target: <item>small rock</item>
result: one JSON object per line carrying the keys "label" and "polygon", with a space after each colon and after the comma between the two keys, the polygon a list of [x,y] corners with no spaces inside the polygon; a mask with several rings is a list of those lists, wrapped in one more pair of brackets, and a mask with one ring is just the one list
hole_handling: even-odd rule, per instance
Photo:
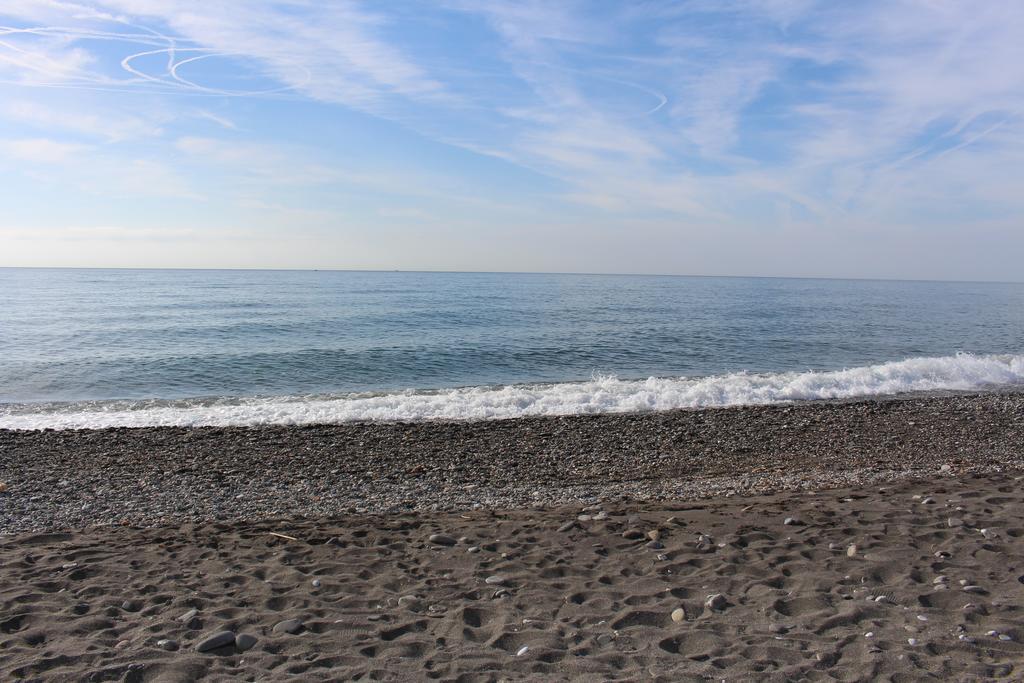
{"label": "small rock", "polygon": [[517,651],[516,656],[521,656],[525,654],[529,649],[529,647],[527,646],[523,646]]}
{"label": "small rock", "polygon": [[646,535],[647,538],[652,541],[659,541],[661,536],[660,530],[655,529],[654,530],[648,531]]}
{"label": "small rock", "polygon": [[557,532],[567,532],[571,530],[577,526],[576,520],[572,520],[565,523],[558,527]]}
{"label": "small rock", "polygon": [[479,553],[482,549],[478,546],[472,546],[467,549],[467,553],[474,554]]}
{"label": "small rock", "polygon": [[121,606],[123,610],[131,612],[137,612],[142,608],[142,604],[136,600],[125,600]]}
{"label": "small rock", "polygon": [[630,529],[623,532],[622,535],[623,538],[629,540],[639,540],[645,537],[642,531],[634,529]]}
{"label": "small rock", "polygon": [[436,545],[453,546],[457,544],[457,540],[450,535],[437,533],[430,535],[428,541]]}
{"label": "small rock", "polygon": [[976,585],[966,585],[961,589],[965,592],[977,594],[983,594],[987,592],[983,587]]}
{"label": "small rock", "polygon": [[933,584],[948,583],[949,580],[947,576],[943,575],[939,575],[933,579]]}
{"label": "small rock", "polygon": [[708,596],[705,602],[705,607],[712,610],[723,610],[727,605],[727,601],[724,595],[720,594],[713,594]]}
{"label": "small rock", "polygon": [[198,615],[198,609],[191,609],[178,617],[178,620],[182,622],[187,622],[191,620]]}
{"label": "small rock", "polygon": [[303,622],[299,619],[289,619],[278,622],[273,628],[272,631],[276,633],[296,634],[303,629]]}
{"label": "small rock", "polygon": [[908,644],[912,646],[916,646],[918,642],[917,639],[913,638],[908,638]]}
{"label": "small rock", "polygon": [[683,623],[686,619],[686,615],[685,610],[681,608],[676,608],[671,614],[671,618],[673,622],[678,623]]}
{"label": "small rock", "polygon": [[199,642],[196,647],[197,652],[205,652],[229,645],[234,643],[236,635],[231,631],[221,631],[208,636]]}
{"label": "small rock", "polygon": [[847,549],[847,557],[853,558],[857,556],[858,549],[856,544],[851,544]]}
{"label": "small rock", "polygon": [[489,585],[496,585],[501,586],[507,584],[507,578],[503,576],[499,575],[493,575],[485,578],[485,583]]}
{"label": "small rock", "polygon": [[997,638],[1001,641],[1011,641],[1014,639],[1008,634],[999,634]]}
{"label": "small rock", "polygon": [[415,612],[420,610],[422,607],[422,601],[417,597],[413,595],[406,595],[399,598],[397,602],[398,606]]}
{"label": "small rock", "polygon": [[963,519],[955,517],[951,517],[947,519],[947,526],[951,528],[960,527],[964,526],[964,522]]}
{"label": "small rock", "polygon": [[176,641],[169,639],[162,639],[157,641],[156,645],[162,649],[169,651],[175,651],[179,649],[179,645]]}
{"label": "small rock", "polygon": [[785,634],[790,630],[788,626],[782,624],[776,623],[772,623],[769,627],[769,631],[776,634]]}
{"label": "small rock", "polygon": [[652,540],[645,544],[647,548],[654,550],[659,550],[664,549],[664,545],[659,541],[655,540]]}
{"label": "small rock", "polygon": [[921,504],[930,505],[935,503],[935,499],[931,497],[927,497],[922,500],[921,499]]}
{"label": "small rock", "polygon": [[257,641],[256,637],[250,634],[238,634],[235,639],[235,646],[239,651],[244,652],[249,650],[254,647]]}
{"label": "small rock", "polygon": [[130,645],[130,640],[121,640],[115,644],[114,648],[119,650],[124,649]]}
{"label": "small rock", "polygon": [[783,523],[788,526],[791,525],[799,525],[800,523],[796,518],[790,517],[786,517]]}
{"label": "small rock", "polygon": [[875,632],[868,631],[870,632],[866,632],[864,635],[865,638],[873,638],[875,634],[873,633]]}
{"label": "small rock", "polygon": [[312,580],[311,584],[313,588],[318,588],[321,586],[321,582],[319,579],[316,579]]}

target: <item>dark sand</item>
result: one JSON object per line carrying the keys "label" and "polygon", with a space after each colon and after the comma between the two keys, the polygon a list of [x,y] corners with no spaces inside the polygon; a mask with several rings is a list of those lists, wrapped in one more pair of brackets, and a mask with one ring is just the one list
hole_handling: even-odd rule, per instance
{"label": "dark sand", "polygon": [[[1024,409],[1016,393],[634,415],[477,423],[194,430],[156,429],[79,432],[0,432],[0,516],[11,535],[0,536],[0,680],[132,681],[421,680],[1024,680],[1024,467]],[[257,638],[245,653],[232,641],[206,653],[195,650],[205,637],[224,630]],[[302,621],[294,634],[273,629],[288,618]],[[124,520],[130,525],[81,527]]]}

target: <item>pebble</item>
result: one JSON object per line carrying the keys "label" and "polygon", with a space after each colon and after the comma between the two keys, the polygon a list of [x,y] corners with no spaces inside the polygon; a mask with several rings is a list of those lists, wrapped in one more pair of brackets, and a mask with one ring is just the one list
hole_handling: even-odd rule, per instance
{"label": "pebble", "polygon": [[235,643],[236,647],[239,651],[244,652],[254,647],[258,639],[254,636],[250,634],[238,634],[235,639]]}
{"label": "pebble", "polygon": [[565,523],[558,527],[557,532],[567,532],[571,530],[577,526],[577,522],[574,520]]}
{"label": "pebble", "polygon": [[156,645],[162,649],[169,651],[175,651],[179,649],[179,645],[176,641],[169,639],[162,639],[157,641]]}
{"label": "pebble", "polygon": [[1011,641],[1014,639],[1008,634],[998,634],[998,639],[1002,641]]}
{"label": "pebble", "polygon": [[659,550],[664,548],[664,545],[660,541],[652,540],[645,544],[647,548],[654,550]]}
{"label": "pebble", "polygon": [[875,634],[873,634],[875,633],[870,631],[864,634],[865,639],[866,638],[873,638]]}
{"label": "pebble", "polygon": [[140,610],[142,606],[140,602],[135,600],[125,600],[121,606],[123,610],[131,612],[136,612]]}
{"label": "pebble", "polygon": [[467,553],[474,554],[479,553],[482,549],[478,546],[472,546],[467,549]]}
{"label": "pebble", "polygon": [[788,517],[783,521],[784,525],[799,525],[799,521],[796,519],[792,517]]}
{"label": "pebble", "polygon": [[961,589],[965,592],[977,594],[983,594],[987,592],[983,587],[976,585],[966,585]]}
{"label": "pebble", "polygon": [[857,555],[858,549],[856,544],[851,544],[847,549],[847,557],[853,558]]}
{"label": "pebble", "polygon": [[121,640],[115,644],[114,648],[119,650],[124,649],[130,645],[130,640]]}
{"label": "pebble", "polygon": [[686,615],[685,610],[681,608],[676,608],[671,614],[671,618],[673,622],[678,623],[683,623],[686,619]]}
{"label": "pebble", "polygon": [[178,616],[178,620],[182,622],[188,622],[199,614],[197,609],[190,609],[179,617]]}
{"label": "pebble", "polygon": [[439,534],[433,534],[429,536],[428,541],[436,545],[451,546],[456,545],[457,541],[454,537],[446,534]]}
{"label": "pebble", "polygon": [[659,541],[661,536],[660,530],[655,529],[654,530],[648,531],[646,535],[647,538],[652,541]]}
{"label": "pebble", "polygon": [[947,523],[948,527],[952,528],[956,527],[960,527],[964,525],[963,519],[954,517],[947,518]]}
{"label": "pebble", "polygon": [[205,652],[219,648],[234,643],[236,636],[234,632],[230,631],[220,631],[204,638],[197,644],[196,649],[199,652]]}
{"label": "pebble", "polygon": [[529,649],[529,647],[527,646],[523,646],[517,651],[516,656],[521,656],[525,654]]}
{"label": "pebble", "polygon": [[949,579],[948,577],[944,575],[939,575],[933,579],[933,584],[946,583],[950,580]]}
{"label": "pebble", "polygon": [[312,580],[311,584],[313,588],[318,588],[321,586],[321,582],[319,579],[316,579]]}
{"label": "pebble", "polygon": [[779,634],[783,634],[787,633],[791,628],[782,624],[776,623],[772,623],[769,627],[769,631],[773,633]]}
{"label": "pebble", "polygon": [[422,606],[422,601],[417,597],[413,595],[406,595],[399,598],[397,602],[399,607],[406,608],[412,611],[418,611]]}
{"label": "pebble", "polygon": [[925,504],[927,505],[934,504],[935,502],[934,498],[930,497],[925,497],[921,502],[921,504]]}
{"label": "pebble", "polygon": [[303,622],[299,619],[289,619],[278,622],[271,630],[275,633],[297,634],[303,627]]}
{"label": "pebble", "polygon": [[705,607],[714,610],[722,610],[727,606],[727,601],[724,595],[719,593],[717,594],[713,594],[708,596],[705,602]]}
{"label": "pebble", "polygon": [[639,540],[645,537],[641,531],[634,529],[630,529],[622,532],[622,538],[629,540]]}
{"label": "pebble", "polygon": [[918,642],[917,639],[913,638],[908,638],[908,644],[912,646],[916,646]]}
{"label": "pebble", "polygon": [[505,585],[507,582],[507,578],[503,576],[499,575],[492,575],[485,578],[485,583],[489,585]]}

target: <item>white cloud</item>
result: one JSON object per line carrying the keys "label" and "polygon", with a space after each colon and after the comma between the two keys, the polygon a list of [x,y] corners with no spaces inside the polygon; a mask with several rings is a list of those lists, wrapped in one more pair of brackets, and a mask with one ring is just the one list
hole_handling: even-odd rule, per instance
{"label": "white cloud", "polygon": [[34,139],[0,140],[0,153],[8,158],[33,164],[62,164],[68,162],[71,158],[88,149],[85,145],[66,143],[44,138],[32,138]]}

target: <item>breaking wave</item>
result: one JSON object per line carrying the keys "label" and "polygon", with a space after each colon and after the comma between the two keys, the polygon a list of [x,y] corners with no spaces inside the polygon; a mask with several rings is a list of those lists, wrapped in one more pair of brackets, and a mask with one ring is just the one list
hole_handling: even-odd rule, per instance
{"label": "breaking wave", "polygon": [[916,358],[836,371],[791,372],[768,374],[737,373],[696,378],[649,378],[645,380],[622,380],[612,376],[597,376],[586,382],[549,384],[486,386],[440,390],[306,396],[211,398],[164,401],[102,401],[55,404],[0,404],[0,429],[57,429],[158,426],[223,426],[281,424],[285,425],[371,421],[475,420],[533,416],[658,411],[670,409],[765,404],[803,400],[850,398],[936,390],[974,390],[1024,384],[1024,355],[984,355],[960,354],[946,357]]}

